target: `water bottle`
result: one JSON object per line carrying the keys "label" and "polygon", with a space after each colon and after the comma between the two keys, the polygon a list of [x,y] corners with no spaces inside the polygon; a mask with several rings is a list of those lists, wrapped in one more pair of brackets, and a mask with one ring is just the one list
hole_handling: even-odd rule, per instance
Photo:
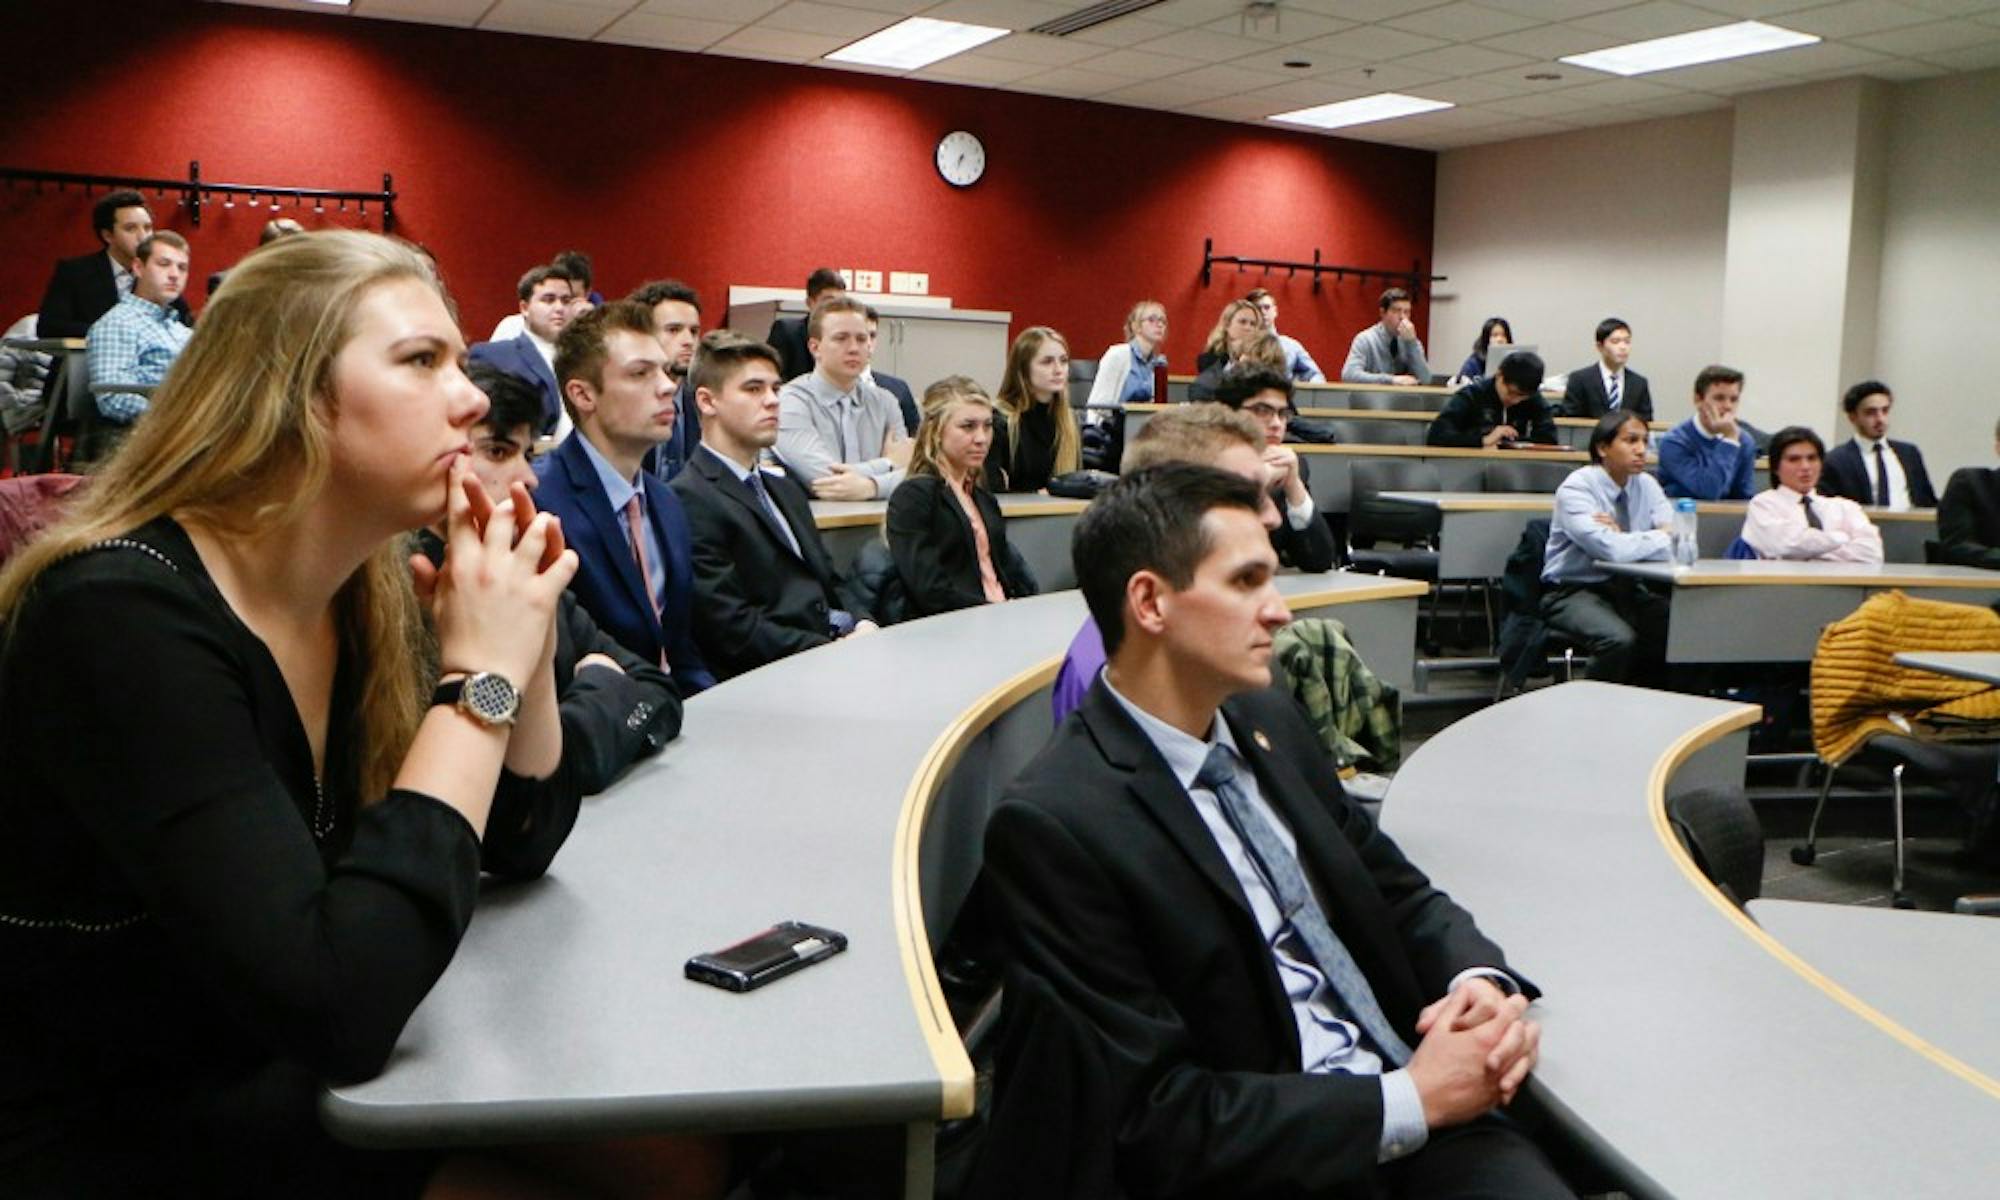
{"label": "water bottle", "polygon": [[1696,502],[1690,498],[1682,498],[1675,501],[1672,537],[1674,562],[1679,566],[1685,567],[1692,566],[1699,556]]}

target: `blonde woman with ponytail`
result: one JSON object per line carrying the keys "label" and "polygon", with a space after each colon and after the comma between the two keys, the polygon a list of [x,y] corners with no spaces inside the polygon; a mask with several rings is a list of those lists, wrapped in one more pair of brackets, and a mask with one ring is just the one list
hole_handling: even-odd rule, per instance
{"label": "blonde woman with ponytail", "polygon": [[913,616],[921,616],[1036,594],[1037,583],[1007,541],[1005,520],[995,496],[982,484],[996,439],[994,402],[977,382],[965,376],[950,376],[927,387],[908,474],[889,499],[884,532]]}
{"label": "blonde woman with ponytail", "polygon": [[[382,1069],[408,1016],[449,962],[472,912],[482,867],[538,870],[554,847],[534,847],[533,804],[562,752],[548,648],[556,602],[576,566],[552,518],[534,514],[524,489],[496,509],[468,473],[469,434],[487,403],[460,370],[465,345],[431,265],[408,245],[359,232],[303,233],[262,247],[231,272],[143,419],[70,514],[0,572],[0,761],[0,1051],[0,1175],[21,1195],[413,1195],[447,1177],[431,1156],[361,1152],[333,1144],[314,1118],[319,1082],[362,1079]],[[405,532],[442,521],[451,547],[445,567],[412,571]]]}

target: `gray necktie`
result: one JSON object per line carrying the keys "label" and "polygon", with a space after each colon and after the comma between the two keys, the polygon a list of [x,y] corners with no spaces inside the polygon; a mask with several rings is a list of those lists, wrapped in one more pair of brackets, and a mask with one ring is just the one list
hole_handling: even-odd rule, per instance
{"label": "gray necktie", "polygon": [[842,461],[851,465],[865,460],[860,447],[861,440],[858,423],[860,403],[858,395],[852,394],[840,398],[840,428]]}
{"label": "gray necktie", "polygon": [[1801,499],[1806,521],[1809,527],[1815,529],[1824,529],[1823,523],[1811,504],[1811,495],[1804,495]]}
{"label": "gray necktie", "polygon": [[1621,489],[1616,495],[1614,502],[1614,518],[1617,523],[1618,530],[1622,532],[1632,532],[1627,493]]}
{"label": "gray necktie", "polygon": [[1229,821],[1244,842],[1272,890],[1282,914],[1351,1015],[1385,1060],[1397,1068],[1408,1062],[1412,1052],[1388,1020],[1363,973],[1332,928],[1309,887],[1300,864],[1237,782],[1236,757],[1225,745],[1212,746],[1194,782],[1215,792]]}

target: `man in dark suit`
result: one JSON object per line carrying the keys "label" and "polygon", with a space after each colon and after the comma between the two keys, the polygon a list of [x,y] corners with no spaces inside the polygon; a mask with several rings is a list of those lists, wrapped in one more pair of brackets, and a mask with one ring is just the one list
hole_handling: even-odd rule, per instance
{"label": "man in dark suit", "polygon": [[[1992,570],[2000,570],[2000,469],[1965,467],[1954,471],[1949,479],[1937,513],[1938,536],[1944,562]],[[2000,455],[2000,425],[1995,426],[1995,452]]]}
{"label": "man in dark suit", "polygon": [[791,477],[760,467],[760,458],[776,443],[779,415],[780,366],[774,349],[722,330],[705,337],[694,371],[694,392],[703,427],[703,443],[671,486],[685,503],[693,534],[696,589],[695,631],[707,660],[724,679],[845,636],[867,633],[876,627],[860,598],[837,571],[819,537],[805,489]]}
{"label": "man in dark suit", "polygon": [[716,682],[694,642],[692,623],[694,595],[690,529],[681,503],[665,484],[641,468],[646,454],[672,434],[674,385],[666,370],[666,354],[653,331],[651,315],[643,306],[620,300],[585,313],[566,325],[558,345],[556,366],[576,428],[545,461],[536,498],[542,510],[559,515],[565,538],[582,562],[570,588],[598,625],[634,654],[665,666],[682,696],[690,696]]}
{"label": "man in dark suit", "polygon": [[1272,635],[1289,617],[1272,580],[1278,565],[1258,516],[1260,488],[1229,472],[1175,463],[1127,476],[1100,496],[1079,523],[1073,548],[1081,586],[1111,655],[1084,702],[996,806],[985,836],[985,879],[1011,959],[993,1121],[974,1187],[993,1195],[1144,1196],[1463,1195],[1570,1196],[1539,1150],[1494,1111],[1512,1098],[1535,1064],[1540,1032],[1523,1014],[1533,990],[1463,911],[1427,880],[1345,795],[1300,710],[1269,688]]}
{"label": "man in dark suit", "polygon": [[676,386],[674,435],[656,448],[647,469],[667,483],[678,475],[700,440],[700,428],[689,381],[693,360],[701,336],[701,309],[697,292],[676,278],[649,281],[635,289],[627,299],[645,306],[652,314],[656,333],[667,352],[667,369]]}
{"label": "man in dark suit", "polygon": [[1888,440],[1889,415],[1895,399],[1887,384],[1869,379],[1848,389],[1843,398],[1843,409],[1856,435],[1826,455],[1819,489],[1824,495],[1845,497],[1861,504],[1900,510],[1937,507],[1938,501],[1919,449],[1912,443]]}
{"label": "man in dark suit", "polygon": [[[765,340],[779,355],[781,375],[785,381],[812,372],[817,362],[808,345],[807,328],[808,317],[781,317],[776,318]],[[845,294],[845,281],[835,268],[823,267],[812,271],[806,283],[806,303],[809,313],[822,299]]]}
{"label": "man in dark suit", "polygon": [[[84,338],[93,324],[133,289],[136,247],[153,233],[153,219],[138,191],[109,192],[92,207],[93,229],[104,245],[102,250],[59,261],[43,296],[35,333],[42,338]],[[186,299],[176,295],[170,306],[185,326],[194,324]]]}
{"label": "man in dark suit", "polygon": [[560,267],[545,265],[530,269],[519,279],[517,290],[524,331],[511,340],[479,342],[471,347],[468,355],[473,362],[487,362],[536,385],[543,399],[543,417],[537,433],[561,435],[564,414],[563,393],[555,369],[556,342],[572,318],[572,281]]}
{"label": "man in dark suit", "polygon": [[1633,412],[1650,422],[1653,415],[1649,386],[1645,377],[1627,368],[1631,347],[1631,333],[1628,323],[1613,316],[1600,322],[1594,334],[1600,362],[1572,370],[1568,375],[1561,407],[1564,415],[1595,418],[1613,410]]}

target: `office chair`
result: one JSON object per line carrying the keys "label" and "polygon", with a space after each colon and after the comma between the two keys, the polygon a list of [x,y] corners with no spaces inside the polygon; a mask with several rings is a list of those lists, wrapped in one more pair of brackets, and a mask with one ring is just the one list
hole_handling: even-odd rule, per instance
{"label": "office chair", "polygon": [[1760,895],[1764,863],[1762,827],[1755,812],[1740,789],[1699,789],[1671,797],[1665,805],[1669,824],[1704,876],[1740,909]]}
{"label": "office chair", "polygon": [[1997,773],[2000,769],[2000,743],[1946,743],[1887,733],[1871,737],[1860,751],[1840,764],[1828,763],[1804,844],[1791,848],[1791,861],[1806,867],[1815,863],[1817,830],[1838,768],[1857,762],[1888,768],[1891,775],[1891,805],[1893,824],[1892,904],[1899,909],[1915,907],[1905,890],[1905,815],[1903,782],[1906,768],[1943,783],[1973,818],[1975,843],[1992,823]]}

